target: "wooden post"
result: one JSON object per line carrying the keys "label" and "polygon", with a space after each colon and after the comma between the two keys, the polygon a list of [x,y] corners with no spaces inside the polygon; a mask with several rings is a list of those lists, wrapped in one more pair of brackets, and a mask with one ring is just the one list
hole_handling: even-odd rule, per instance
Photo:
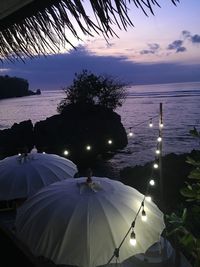
{"label": "wooden post", "polygon": [[164,210],[165,205],[164,192],[164,183],[162,173],[162,151],[163,145],[162,147],[163,137],[163,132],[162,134],[163,126],[163,107],[162,103],[160,103],[159,114],[159,135],[162,139],[162,141],[160,143],[160,148],[159,146],[160,151],[159,158],[159,166],[160,174],[159,172],[160,180],[160,193],[161,205]]}

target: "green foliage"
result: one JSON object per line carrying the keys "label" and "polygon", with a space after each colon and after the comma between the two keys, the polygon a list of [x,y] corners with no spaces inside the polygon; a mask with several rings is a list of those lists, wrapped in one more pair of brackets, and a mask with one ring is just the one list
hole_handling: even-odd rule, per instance
{"label": "green foliage", "polygon": [[57,110],[61,113],[64,111],[65,107],[71,104],[90,105],[97,105],[105,107],[113,110],[117,108],[115,107],[121,106],[125,97],[125,92],[124,85],[116,81],[109,77],[103,76],[98,76],[85,70],[78,74],[76,72],[72,85],[64,89],[66,94],[66,98],[62,100],[58,106]]}
{"label": "green foliage", "polygon": [[[168,226],[167,229],[168,235],[177,241],[193,265],[195,267],[200,267],[200,205],[199,207],[200,199],[200,162],[198,159],[194,159],[190,157],[187,158],[187,163],[191,164],[194,168],[189,175],[189,179],[192,179],[190,183],[188,181],[185,187],[181,189],[180,193],[184,196],[186,201],[185,206],[187,205],[189,209],[185,208],[184,209],[181,215],[180,214],[172,213],[171,215],[167,215],[166,218]],[[200,134],[195,128],[189,132],[194,136],[200,138]]]}

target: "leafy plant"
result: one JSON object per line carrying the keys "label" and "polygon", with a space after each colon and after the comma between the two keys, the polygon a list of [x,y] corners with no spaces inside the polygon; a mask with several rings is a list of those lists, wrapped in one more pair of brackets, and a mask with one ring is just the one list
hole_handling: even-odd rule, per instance
{"label": "leafy plant", "polygon": [[[194,159],[188,156],[187,163],[191,164],[194,168],[190,173],[188,177],[190,180],[190,182],[187,182],[185,187],[180,190],[180,193],[184,196],[186,201],[184,205],[187,206],[183,210],[181,214],[172,213],[171,215],[166,215],[167,225],[168,223],[167,230],[167,234],[173,238],[180,246],[188,259],[190,260],[194,267],[200,267],[200,205],[199,207],[200,199],[200,159]],[[189,132],[195,137],[200,138],[200,134],[195,127],[194,129]]]}

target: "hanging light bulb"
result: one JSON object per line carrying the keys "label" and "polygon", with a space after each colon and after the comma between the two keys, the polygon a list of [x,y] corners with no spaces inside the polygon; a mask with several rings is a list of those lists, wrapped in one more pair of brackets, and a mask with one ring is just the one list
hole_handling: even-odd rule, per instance
{"label": "hanging light bulb", "polygon": [[155,162],[153,165],[154,169],[158,169],[159,166],[158,163]]}
{"label": "hanging light bulb", "polygon": [[18,153],[18,156],[21,156],[21,153]]}
{"label": "hanging light bulb", "polygon": [[147,220],[147,216],[146,213],[144,209],[144,200],[142,203],[142,221],[146,221]]}
{"label": "hanging light bulb", "polygon": [[160,135],[157,139],[158,142],[161,142],[162,140],[161,136]]}
{"label": "hanging light bulb", "polygon": [[130,126],[128,136],[131,137],[133,136],[133,133],[131,129],[133,128],[131,127]]}
{"label": "hanging light bulb", "polygon": [[66,156],[69,155],[69,151],[68,150],[64,150],[63,154]]}
{"label": "hanging light bulb", "polygon": [[45,150],[44,152],[43,150],[42,154],[46,154]]}
{"label": "hanging light bulb", "polygon": [[130,236],[130,244],[133,246],[137,245],[136,244],[136,236],[134,231],[133,228]]}
{"label": "hanging light bulb", "polygon": [[152,200],[151,196],[146,196],[145,199],[146,200],[149,202],[153,201]]}
{"label": "hanging light bulb", "polygon": [[89,145],[87,145],[86,148],[86,150],[90,151],[91,150],[91,146]]}
{"label": "hanging light bulb", "polygon": [[149,122],[149,127],[152,128],[153,126],[152,117]]}
{"label": "hanging light bulb", "polygon": [[142,221],[147,221],[147,216],[145,210],[143,208],[142,213]]}
{"label": "hanging light bulb", "polygon": [[163,128],[164,126],[162,122],[161,122],[159,126],[161,127],[159,128]]}
{"label": "hanging light bulb", "polygon": [[158,156],[160,153],[160,149],[158,147],[155,152]]}
{"label": "hanging light bulb", "polygon": [[108,144],[112,145],[111,144],[113,143],[111,139],[109,139],[108,142]]}
{"label": "hanging light bulb", "polygon": [[149,182],[150,185],[153,186],[155,185],[155,180],[153,179],[152,178]]}

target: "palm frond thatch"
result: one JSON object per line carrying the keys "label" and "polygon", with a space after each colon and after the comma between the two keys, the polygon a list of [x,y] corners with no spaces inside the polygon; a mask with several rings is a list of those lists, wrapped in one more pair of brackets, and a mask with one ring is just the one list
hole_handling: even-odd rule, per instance
{"label": "palm frond thatch", "polygon": [[[86,1],[80,0],[35,0],[9,15],[0,19],[0,60],[7,59],[12,61],[21,57],[22,61],[24,57],[33,57],[37,55],[59,52],[60,44],[68,43],[73,48],[73,44],[70,40],[69,33],[78,39],[80,29],[83,34],[92,36],[92,33],[102,34],[107,38],[116,34],[112,28],[116,24],[118,28],[126,30],[128,26],[133,26],[133,22],[128,13],[128,9],[129,5],[134,4],[136,8],[141,9],[147,16],[149,12],[153,14],[153,6],[159,6],[159,0],[90,0]],[[87,10],[88,4],[90,4],[96,20],[90,18]],[[175,5],[180,0],[168,0]]]}

